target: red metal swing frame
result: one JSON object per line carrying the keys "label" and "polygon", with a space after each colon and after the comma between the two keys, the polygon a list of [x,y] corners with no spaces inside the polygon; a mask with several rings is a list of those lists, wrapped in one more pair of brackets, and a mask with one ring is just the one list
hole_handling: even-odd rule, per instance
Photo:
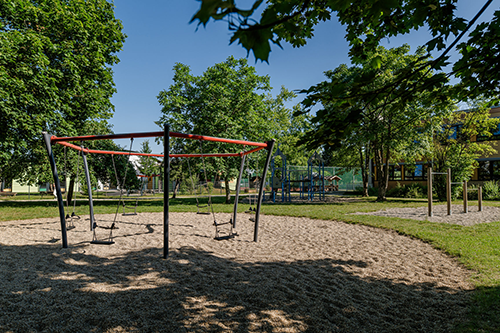
{"label": "red metal swing frame", "polygon": [[[117,151],[107,151],[90,149],[70,143],[72,141],[86,141],[141,138],[154,137],[164,137],[164,151],[169,152],[170,148],[169,137],[235,144],[257,147],[249,150],[236,153],[202,154],[168,154],[169,158],[178,157],[232,157],[241,156],[242,162],[237,187],[237,195],[239,192],[240,183],[243,170],[244,160],[247,155],[258,151],[264,149],[268,150],[265,167],[263,173],[263,180],[266,175],[275,141],[273,140],[264,143],[242,140],[230,139],[192,134],[186,134],[169,131],[170,126],[166,125],[164,131],[136,133],[101,135],[78,136],[70,137],[57,137],[44,132],[43,135],[51,166],[55,183],[61,222],[62,240],[64,249],[68,247],[67,240],[65,215],[64,214],[64,205],[55,161],[51,147],[54,144],[59,144],[77,150],[81,151],[86,154],[102,154],[125,155],[160,157],[166,158],[164,154],[153,154]],[[168,258],[168,231],[169,191],[167,185],[167,191],[164,190],[164,258]],[[262,201],[264,182],[261,182],[261,187],[259,191],[259,198],[255,217],[254,242],[258,242],[258,231],[260,207]],[[164,171],[166,183],[169,184],[169,179],[170,159],[166,159]],[[234,225],[236,221],[236,212],[238,200],[237,196],[235,200],[234,217]]]}

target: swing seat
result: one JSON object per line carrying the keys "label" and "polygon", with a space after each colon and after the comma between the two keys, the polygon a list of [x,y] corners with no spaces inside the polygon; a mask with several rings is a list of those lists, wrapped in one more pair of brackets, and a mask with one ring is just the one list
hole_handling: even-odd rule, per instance
{"label": "swing seat", "polygon": [[255,222],[255,218],[254,217],[250,217],[249,220],[253,222]]}
{"label": "swing seat", "polygon": [[106,245],[111,245],[115,243],[114,241],[110,241],[98,240],[94,240],[90,242],[91,244]]}
{"label": "swing seat", "polygon": [[214,238],[216,240],[226,240],[234,238],[239,235],[237,233],[233,233],[228,235],[223,236],[219,236]]}
{"label": "swing seat", "polygon": [[209,215],[212,213],[208,212],[197,212],[197,214],[204,215]]}

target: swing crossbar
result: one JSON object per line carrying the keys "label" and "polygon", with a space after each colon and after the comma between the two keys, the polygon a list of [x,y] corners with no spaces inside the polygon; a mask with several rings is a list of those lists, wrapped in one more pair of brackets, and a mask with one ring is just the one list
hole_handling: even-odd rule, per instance
{"label": "swing crossbar", "polygon": [[[65,141],[60,141],[56,140],[55,142],[58,144],[89,154],[89,153],[94,154],[122,155],[142,156],[155,157],[163,158],[165,154],[141,153],[137,152],[117,151],[110,151],[100,150],[85,148],[75,145]],[[219,153],[197,154],[169,154],[169,157],[173,158],[190,157],[235,157],[250,154],[265,148],[263,147],[259,147],[252,150],[236,153]]]}
{"label": "swing crossbar", "polygon": [[[164,137],[164,131],[159,131],[157,132],[129,133],[121,134],[97,135],[82,136],[66,137],[61,137],[51,136],[51,142],[78,141],[112,140],[117,139],[136,138],[159,137]],[[217,142],[228,143],[266,148],[268,147],[268,143],[264,143],[242,140],[230,139],[215,137],[201,135],[178,133],[174,132],[170,132],[168,136],[172,137],[199,140]]]}

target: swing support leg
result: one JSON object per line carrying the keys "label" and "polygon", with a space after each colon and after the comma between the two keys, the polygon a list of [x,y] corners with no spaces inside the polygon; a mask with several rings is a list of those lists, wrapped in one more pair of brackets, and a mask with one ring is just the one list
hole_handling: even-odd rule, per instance
{"label": "swing support leg", "polygon": [[241,181],[243,173],[246,156],[247,155],[243,155],[241,159],[241,165],[239,175],[237,181],[235,199],[234,203],[233,216],[232,223],[233,221],[233,228],[236,228],[237,209],[238,207],[239,196],[241,185]]}
{"label": "swing support leg", "polygon": [[61,226],[62,240],[62,244],[63,248],[68,248],[67,235],[66,222],[65,217],[64,206],[60,184],[56,165],[52,149],[51,135],[46,132],[42,132],[51,167],[51,168],[56,189],[56,193],[58,204]]}
{"label": "swing support leg", "polygon": [[94,231],[95,222],[94,217],[93,201],[92,196],[92,190],[90,178],[88,165],[86,155],[87,154],[82,151],[82,156],[84,167],[84,169],[86,180],[88,190],[89,202],[90,223],[90,231]]}
{"label": "swing support leg", "polygon": [[170,133],[170,125],[166,124],[164,128],[164,171],[164,181],[163,185],[164,197],[164,215],[163,213],[164,225],[163,254],[163,258],[167,260],[169,253],[169,207],[170,173],[170,156],[169,158],[170,150],[170,145],[169,141]]}
{"label": "swing support leg", "polygon": [[257,201],[254,230],[254,242],[258,242],[258,230],[259,224],[260,212],[262,201],[264,188],[265,184],[265,180],[268,170],[273,150],[275,144],[275,140],[273,139],[272,141],[268,141],[267,144],[267,148],[268,152],[260,184],[259,193]]}

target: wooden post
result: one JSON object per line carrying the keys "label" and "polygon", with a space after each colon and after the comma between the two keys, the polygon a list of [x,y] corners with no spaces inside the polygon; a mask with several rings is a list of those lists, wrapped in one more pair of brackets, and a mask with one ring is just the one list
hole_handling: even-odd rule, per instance
{"label": "wooden post", "polygon": [[447,189],[447,215],[451,215],[452,214],[451,207],[451,170],[449,167],[447,170],[446,191]]}
{"label": "wooden post", "polygon": [[479,186],[478,191],[478,211],[481,212],[483,211],[482,204],[482,186]]}
{"label": "wooden post", "polygon": [[432,167],[428,167],[428,172],[427,176],[428,180],[428,216],[431,217],[433,216],[432,207],[432,199],[433,195],[432,186]]}
{"label": "wooden post", "polygon": [[463,184],[463,197],[464,213],[468,213],[468,200],[467,185],[467,181],[464,181]]}

